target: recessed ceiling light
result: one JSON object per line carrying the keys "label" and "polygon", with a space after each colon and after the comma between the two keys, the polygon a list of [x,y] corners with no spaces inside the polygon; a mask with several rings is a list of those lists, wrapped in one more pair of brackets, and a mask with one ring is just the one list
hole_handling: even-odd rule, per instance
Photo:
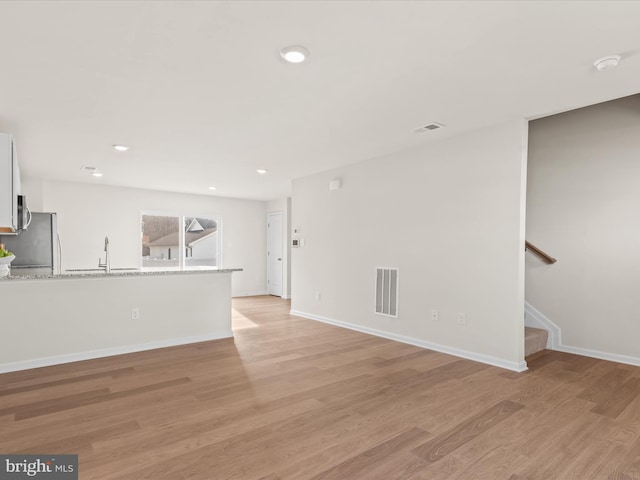
{"label": "recessed ceiling light", "polygon": [[618,66],[621,59],[621,55],[609,55],[611,56],[604,57],[597,60],[594,63],[595,68],[599,71],[603,71],[612,69]]}
{"label": "recessed ceiling light", "polygon": [[283,48],[280,53],[282,58],[287,62],[296,64],[304,62],[309,55],[308,49],[303,46],[298,45],[294,45]]}
{"label": "recessed ceiling light", "polygon": [[265,169],[256,169],[256,172],[260,174],[266,174],[267,172],[267,170]]}
{"label": "recessed ceiling light", "polygon": [[104,174],[98,171],[94,171],[91,175],[95,177],[102,177],[103,175]]}
{"label": "recessed ceiling light", "polygon": [[113,145],[113,148],[118,151],[123,152],[127,151],[131,148],[129,146],[121,145]]}
{"label": "recessed ceiling light", "polygon": [[208,189],[212,191],[217,189],[216,188],[215,186],[214,186],[209,186]]}

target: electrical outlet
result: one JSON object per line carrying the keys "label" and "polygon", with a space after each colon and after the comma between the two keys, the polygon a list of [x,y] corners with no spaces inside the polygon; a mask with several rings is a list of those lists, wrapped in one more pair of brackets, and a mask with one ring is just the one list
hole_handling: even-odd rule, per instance
{"label": "electrical outlet", "polygon": [[435,322],[437,322],[439,319],[439,313],[437,309],[432,309],[431,312],[431,320]]}
{"label": "electrical outlet", "polygon": [[140,309],[136,307],[137,308],[132,308],[131,313],[131,318],[132,320],[136,320],[140,319]]}
{"label": "electrical outlet", "polygon": [[461,325],[466,325],[467,323],[466,314],[463,312],[459,312],[458,315],[458,321],[457,323]]}

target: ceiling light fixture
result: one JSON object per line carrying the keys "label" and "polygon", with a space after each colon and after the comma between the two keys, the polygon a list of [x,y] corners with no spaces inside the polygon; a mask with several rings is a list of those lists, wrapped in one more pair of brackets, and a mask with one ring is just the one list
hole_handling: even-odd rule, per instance
{"label": "ceiling light fixture", "polygon": [[212,191],[217,189],[216,188],[215,186],[211,186],[207,188],[210,190]]}
{"label": "ceiling light fixture", "polygon": [[259,174],[266,174],[267,172],[267,170],[265,169],[256,169],[256,172]]}
{"label": "ceiling light fixture", "polygon": [[128,151],[131,147],[123,145],[120,145],[114,144],[113,147],[116,150],[122,152]]}
{"label": "ceiling light fixture", "polygon": [[98,171],[94,171],[91,175],[95,177],[102,177],[103,175],[104,174]]}
{"label": "ceiling light fixture", "polygon": [[612,69],[618,66],[621,59],[621,55],[609,55],[611,56],[604,57],[597,60],[594,63],[595,68],[599,71],[603,71]]}
{"label": "ceiling light fixture", "polygon": [[294,45],[283,48],[280,53],[281,57],[286,61],[290,63],[297,64],[304,62],[310,54],[308,49],[303,46],[298,45]]}

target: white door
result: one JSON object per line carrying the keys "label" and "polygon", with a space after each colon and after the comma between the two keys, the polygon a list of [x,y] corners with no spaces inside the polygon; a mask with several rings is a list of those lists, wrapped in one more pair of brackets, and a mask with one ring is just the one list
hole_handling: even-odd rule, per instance
{"label": "white door", "polygon": [[268,294],[282,297],[283,287],[283,263],[282,259],[283,255],[283,217],[282,213],[269,213],[267,220],[268,225],[267,238],[267,266]]}

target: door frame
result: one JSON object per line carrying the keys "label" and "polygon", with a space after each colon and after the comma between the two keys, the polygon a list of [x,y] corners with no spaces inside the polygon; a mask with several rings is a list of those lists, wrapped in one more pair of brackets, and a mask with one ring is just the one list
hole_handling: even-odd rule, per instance
{"label": "door frame", "polygon": [[[285,298],[284,273],[284,256],[286,245],[286,239],[284,233],[285,221],[284,223],[285,216],[283,211],[267,212],[267,233],[266,237],[267,261],[267,294],[278,296],[281,298]],[[280,233],[281,247],[280,258],[282,259],[280,262],[280,295],[276,295],[275,293],[271,293],[270,282],[270,269],[269,265],[270,259],[270,236],[269,232],[270,226],[270,217],[280,215],[281,228]]]}

